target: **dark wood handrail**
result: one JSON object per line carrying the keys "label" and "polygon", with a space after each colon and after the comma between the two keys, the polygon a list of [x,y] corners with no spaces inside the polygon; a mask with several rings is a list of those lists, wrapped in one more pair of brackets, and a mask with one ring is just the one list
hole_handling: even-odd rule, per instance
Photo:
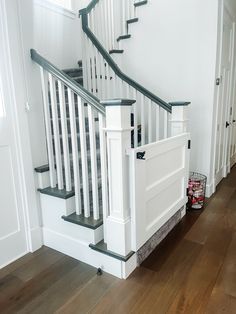
{"label": "dark wood handrail", "polygon": [[102,114],[105,115],[105,107],[101,104],[99,99],[80,85],[69,76],[55,66],[39,54],[36,50],[32,49],[30,51],[31,55],[31,59],[62,82],[75,93],[78,95],[86,102]]}
{"label": "dark wood handrail", "polygon": [[91,11],[96,5],[99,1],[100,0],[92,0],[88,5],[87,7],[79,11],[79,13],[82,18],[82,28],[83,30],[91,41],[101,54],[108,64],[112,69],[118,77],[134,88],[142,94],[144,95],[152,101],[167,111],[171,113],[172,109],[171,105],[160,98],[129,77],[121,71],[121,70],[111,57],[104,47],[101,44],[97,38],[90,29],[88,25],[88,15]]}

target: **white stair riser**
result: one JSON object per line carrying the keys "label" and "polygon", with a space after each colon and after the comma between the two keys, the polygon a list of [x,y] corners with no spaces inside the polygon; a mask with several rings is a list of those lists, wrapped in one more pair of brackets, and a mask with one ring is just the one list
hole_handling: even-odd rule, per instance
{"label": "white stair riser", "polygon": [[80,241],[84,242],[88,245],[91,243],[96,244],[103,239],[103,226],[101,226],[95,230],[65,221],[61,218],[63,215],[67,216],[75,212],[75,197],[68,198],[66,200],[44,194],[40,194],[42,213],[43,227],[53,232],[59,233],[64,236],[70,237]]}
{"label": "white stair riser", "polygon": [[45,171],[47,172],[37,173],[36,174],[38,184],[38,188],[43,189],[49,186],[50,186],[50,180],[49,171]]}

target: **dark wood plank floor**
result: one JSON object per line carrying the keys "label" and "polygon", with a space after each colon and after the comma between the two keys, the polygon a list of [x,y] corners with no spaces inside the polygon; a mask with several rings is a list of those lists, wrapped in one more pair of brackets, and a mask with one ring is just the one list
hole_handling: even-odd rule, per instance
{"label": "dark wood plank floor", "polygon": [[107,274],[96,276],[96,269],[48,248],[44,247],[33,254],[29,254],[0,271],[0,313],[33,313],[46,314],[55,313],[59,314],[90,313],[184,313],[188,314],[195,313],[216,313],[236,314],[236,166],[232,171],[231,175],[220,184],[214,196],[208,201],[204,211],[189,212],[186,216],[138,269],[125,281],[117,279]]}

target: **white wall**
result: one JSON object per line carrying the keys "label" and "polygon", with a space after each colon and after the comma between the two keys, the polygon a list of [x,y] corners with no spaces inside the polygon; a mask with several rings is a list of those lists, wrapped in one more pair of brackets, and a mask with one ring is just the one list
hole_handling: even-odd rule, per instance
{"label": "white wall", "polygon": [[191,161],[191,170],[203,173],[209,178],[208,183],[212,181],[211,164],[211,156],[212,118],[214,93],[217,38],[217,28],[218,4],[216,0],[149,0],[147,6],[141,6],[138,10],[139,22],[132,25],[130,31],[132,38],[124,43],[123,70],[150,90],[167,101],[173,101],[184,100],[191,101],[190,120],[192,142]]}

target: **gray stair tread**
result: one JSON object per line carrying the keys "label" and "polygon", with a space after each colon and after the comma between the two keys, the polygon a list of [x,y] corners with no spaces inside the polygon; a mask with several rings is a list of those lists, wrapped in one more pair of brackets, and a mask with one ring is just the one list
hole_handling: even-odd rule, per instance
{"label": "gray stair tread", "polygon": [[124,52],[124,50],[120,49],[113,49],[108,52],[111,54],[117,53],[120,54]]}
{"label": "gray stair tread", "polygon": [[127,35],[122,35],[117,38],[118,43],[121,39],[122,40],[131,38],[131,35],[129,34],[125,34]]}
{"label": "gray stair tread", "polygon": [[45,165],[44,165],[37,167],[34,169],[37,173],[42,173],[50,171],[49,170],[49,165],[47,164]]}
{"label": "gray stair tread", "polygon": [[127,20],[127,22],[128,24],[138,22],[138,18],[134,18]]}
{"label": "gray stair tread", "polygon": [[136,1],[134,4],[135,7],[141,6],[147,4],[148,1],[147,0],[144,0],[140,1]]}
{"label": "gray stair tread", "polygon": [[59,188],[54,188],[48,187],[43,189],[38,189],[38,190],[40,193],[56,197],[64,199],[67,199],[74,196],[75,194],[74,190],[69,192],[64,189],[62,190],[57,189]]}
{"label": "gray stair tread", "polygon": [[82,215],[78,215],[75,213],[72,214],[68,216],[62,216],[62,220],[63,219],[68,222],[83,226],[94,230],[101,226],[103,224],[103,220],[101,216],[100,219],[96,220],[91,216],[92,217],[87,218]]}
{"label": "gray stair tread", "polygon": [[89,246],[90,248],[99,252],[107,255],[122,261],[126,261],[125,262],[136,252],[131,251],[128,255],[124,256],[120,255],[108,250],[107,248],[107,244],[103,242],[105,241],[103,240],[96,244],[97,245],[91,244]]}

